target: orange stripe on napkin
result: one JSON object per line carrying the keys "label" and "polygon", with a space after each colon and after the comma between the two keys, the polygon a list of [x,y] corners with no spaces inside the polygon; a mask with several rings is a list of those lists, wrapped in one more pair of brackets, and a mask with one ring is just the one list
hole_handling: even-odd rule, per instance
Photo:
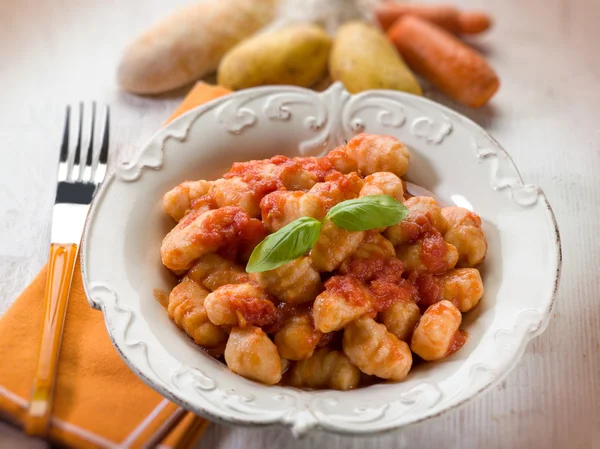
{"label": "orange stripe on napkin", "polygon": [[[162,448],[186,449],[195,444],[209,422],[190,413],[162,397],[139,379],[120,358],[109,339],[102,314],[88,305],[83,288],[79,262],[76,267],[67,312],[58,367],[53,412],[48,438],[54,443],[76,448],[142,448],[151,443],[160,443]],[[47,277],[47,267],[44,267],[34,280],[22,293],[0,321],[0,412],[4,418],[19,425],[23,424],[30,395],[42,325],[44,289]],[[195,85],[186,98],[167,123],[179,115],[196,106],[229,93],[227,89],[202,83]]]}

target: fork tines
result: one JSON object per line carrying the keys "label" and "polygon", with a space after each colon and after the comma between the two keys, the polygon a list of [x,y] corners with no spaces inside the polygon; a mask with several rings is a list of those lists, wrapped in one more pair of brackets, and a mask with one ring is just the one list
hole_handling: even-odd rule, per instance
{"label": "fork tines", "polygon": [[[81,102],[73,107],[67,106],[65,124],[59,162],[58,183],[56,203],[70,202],[88,205],[96,189],[102,182],[107,171],[109,140],[109,110],[108,106],[97,107],[95,102],[87,104]],[[70,186],[77,186],[76,190]]]}
{"label": "fork tines", "polygon": [[[109,133],[109,110],[108,106],[97,107],[96,102],[85,104],[81,102],[73,107],[67,106],[66,117],[60,156],[60,164],[66,164],[64,179],[59,173],[60,181],[100,183],[103,179],[108,161]],[[85,163],[81,162],[85,159]]]}

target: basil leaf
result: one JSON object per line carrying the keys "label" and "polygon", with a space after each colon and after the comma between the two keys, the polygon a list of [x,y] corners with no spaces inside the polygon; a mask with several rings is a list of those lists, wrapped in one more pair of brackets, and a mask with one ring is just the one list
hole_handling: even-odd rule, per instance
{"label": "basil leaf", "polygon": [[339,227],[351,231],[362,231],[395,225],[404,219],[408,213],[408,209],[400,202],[388,195],[373,195],[351,200],[344,201],[331,208],[326,217]]}
{"label": "basil leaf", "polygon": [[268,271],[292,261],[308,252],[316,243],[319,237],[322,225],[320,221],[310,217],[301,217],[266,237],[253,251],[246,267],[248,273]]}

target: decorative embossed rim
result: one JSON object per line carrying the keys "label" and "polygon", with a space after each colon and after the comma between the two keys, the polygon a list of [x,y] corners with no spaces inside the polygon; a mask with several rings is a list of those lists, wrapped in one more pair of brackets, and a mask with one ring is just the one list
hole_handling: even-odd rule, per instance
{"label": "decorative embossed rim", "polygon": [[[323,93],[292,87],[268,87],[249,89],[213,101],[188,112],[157,133],[131,163],[122,163],[103,185],[90,210],[82,243],[81,264],[84,287],[91,306],[102,309],[110,338],[118,352],[132,370],[150,386],[168,398],[188,409],[217,421],[242,425],[285,424],[297,437],[316,427],[343,434],[364,434],[381,433],[426,420],[462,406],[477,395],[502,381],[519,361],[529,341],[543,332],[549,322],[558,287],[562,261],[560,238],[554,214],[542,190],[538,186],[525,185],[509,154],[492,138],[475,123],[451,110],[424,98],[391,91],[372,91],[352,96],[337,83]],[[470,365],[469,380],[479,372],[492,374],[475,390],[464,388],[461,396],[452,399],[437,411],[435,407],[444,397],[440,387],[424,382],[402,394],[399,399],[375,408],[365,398],[364,405],[353,404],[348,416],[328,416],[327,405],[334,407],[340,402],[326,392],[307,392],[283,387],[280,400],[291,399],[292,405],[279,414],[253,407],[252,399],[234,391],[223,390],[210,378],[197,369],[181,366],[170,374],[168,383],[151,378],[155,374],[145,341],[128,341],[127,332],[135,318],[131,310],[120,307],[117,295],[109,285],[90,280],[86,269],[88,232],[100,203],[113,182],[130,182],[138,179],[146,167],[161,170],[166,142],[172,137],[184,143],[195,122],[208,113],[216,117],[229,133],[237,135],[255,124],[261,112],[270,120],[286,122],[294,113],[291,106],[316,101],[318,114],[305,117],[302,125],[318,135],[299,143],[300,154],[313,153],[350,134],[362,131],[366,126],[356,112],[368,109],[377,109],[376,119],[383,127],[398,128],[407,124],[406,110],[423,110],[426,115],[412,120],[411,133],[426,145],[441,144],[453,131],[453,122],[470,130],[477,160],[495,159],[491,185],[494,190],[509,189],[511,197],[521,207],[533,206],[541,197],[554,229],[556,260],[556,270],[551,297],[547,299],[545,310],[527,309],[521,310],[512,329],[499,329],[497,333],[509,334],[524,326],[523,336],[510,359],[499,369],[480,363]],[[188,383],[195,382],[195,388],[218,393],[220,400],[227,401],[232,398],[238,406],[257,413],[240,417],[223,409],[214,410],[215,398],[203,397],[206,402],[189,400],[177,386],[179,377],[189,375]],[[381,418],[393,402],[410,406],[395,419],[377,428],[365,426]],[[425,410],[419,414],[419,401],[428,387],[436,388],[442,396],[425,405]],[[127,351],[141,349],[147,362],[148,370],[142,369]],[[268,97],[262,111],[250,109],[247,105],[260,97]],[[128,315],[122,332],[114,327],[112,321],[119,314]],[[410,414],[415,403],[417,415],[400,423],[405,414]],[[113,296],[112,302],[101,299],[101,289]],[[502,170],[511,172],[508,181],[499,176]],[[368,420],[360,422],[361,416],[367,416]],[[441,123],[436,129],[436,118]],[[348,104],[356,106],[353,110]]]}

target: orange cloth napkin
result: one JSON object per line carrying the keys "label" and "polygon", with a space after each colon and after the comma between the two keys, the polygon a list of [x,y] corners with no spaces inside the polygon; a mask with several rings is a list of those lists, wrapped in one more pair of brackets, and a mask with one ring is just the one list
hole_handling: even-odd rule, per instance
{"label": "orange cloth napkin", "polygon": [[[141,448],[160,444],[162,449],[181,449],[193,447],[209,422],[184,410],[161,396],[141,381],[123,362],[110,342],[101,312],[92,309],[87,302],[83,288],[79,264],[77,262],[68,306],[57,373],[53,414],[48,437],[51,442],[73,448]],[[0,320],[0,414],[4,418],[21,426],[24,421],[34,374],[42,324],[44,291],[47,277],[47,266],[37,276]],[[168,121],[196,106],[229,93],[225,88],[198,83]]]}

